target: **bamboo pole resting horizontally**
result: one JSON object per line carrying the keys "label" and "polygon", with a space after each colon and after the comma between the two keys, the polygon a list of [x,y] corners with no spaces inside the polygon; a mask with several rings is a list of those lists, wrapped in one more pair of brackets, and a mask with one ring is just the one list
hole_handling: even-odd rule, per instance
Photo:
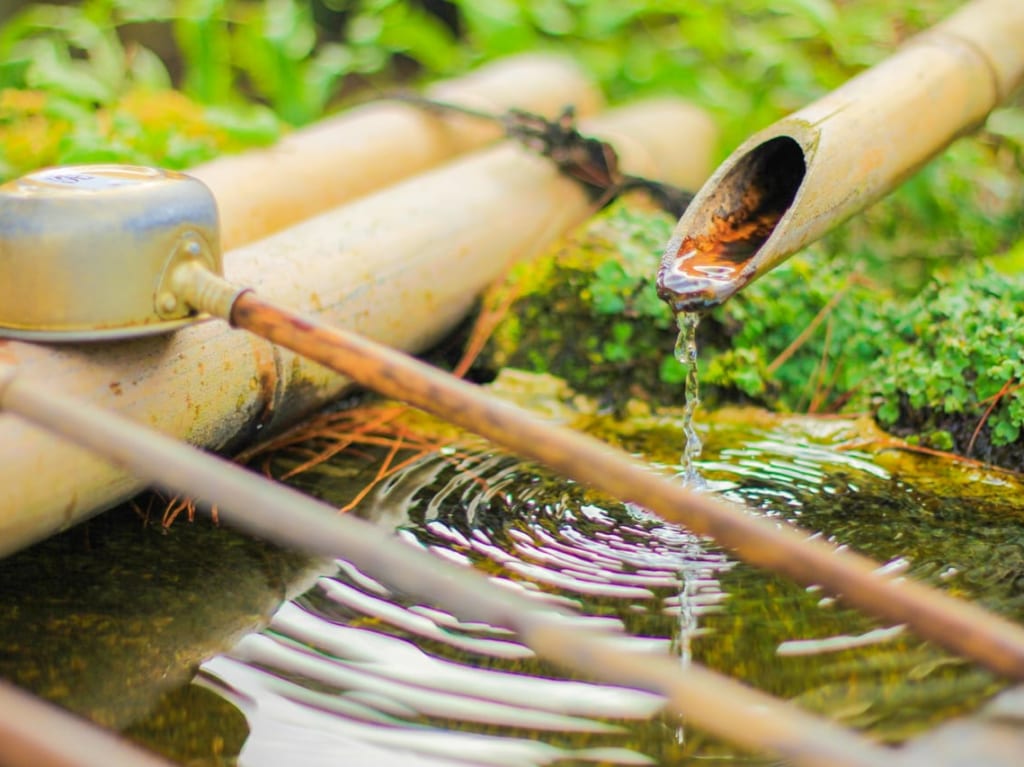
{"label": "bamboo pole resting horizontally", "polygon": [[[514,261],[532,256],[594,210],[580,185],[560,175],[548,161],[507,142],[452,162],[224,255],[225,276],[287,306],[401,349],[418,352],[441,338],[466,314],[478,294]],[[290,424],[338,395],[351,381],[217,322],[192,324],[170,335],[112,343],[43,345],[12,341],[0,342],[0,358],[77,396],[192,443],[217,450],[228,450]],[[143,486],[138,479],[8,416],[0,415],[0,556],[10,553],[131,496]],[[660,100],[610,112],[582,126],[588,131],[618,136],[626,171],[659,178],[658,167],[683,168],[676,155],[703,158],[686,172],[709,167],[714,135],[707,115],[675,100]]]}
{"label": "bamboo pole resting horizontally", "polygon": [[[415,174],[501,137],[497,124],[456,115],[444,115],[387,99],[368,103],[289,134],[272,147],[220,158],[188,171],[208,185],[219,202],[223,248],[230,250]],[[593,115],[601,105],[600,93],[576,65],[566,58],[544,54],[525,54],[489,64],[468,75],[434,85],[426,90],[427,97],[497,113],[516,108],[551,117],[572,104],[581,116]]]}

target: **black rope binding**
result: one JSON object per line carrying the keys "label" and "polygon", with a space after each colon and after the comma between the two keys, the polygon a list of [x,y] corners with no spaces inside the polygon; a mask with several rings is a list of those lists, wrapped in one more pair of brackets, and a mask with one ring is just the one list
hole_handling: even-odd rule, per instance
{"label": "black rope binding", "polygon": [[625,192],[637,189],[647,192],[658,206],[677,217],[681,216],[693,198],[692,193],[674,186],[642,177],[623,173],[620,168],[617,154],[610,143],[580,133],[576,126],[574,107],[568,106],[553,120],[520,109],[511,109],[502,114],[492,114],[453,104],[433,100],[414,94],[396,94],[393,98],[437,111],[454,112],[499,123],[507,137],[519,141],[523,146],[552,161],[561,173],[581,184],[595,204],[605,207]]}

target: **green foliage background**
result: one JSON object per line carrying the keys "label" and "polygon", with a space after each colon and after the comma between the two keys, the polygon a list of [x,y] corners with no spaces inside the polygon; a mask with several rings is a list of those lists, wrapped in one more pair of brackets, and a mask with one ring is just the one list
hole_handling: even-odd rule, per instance
{"label": "green foliage background", "polygon": [[[40,89],[84,106],[110,106],[131,90],[176,87],[199,104],[235,108],[246,102],[267,103],[282,121],[297,125],[317,118],[355,88],[392,85],[398,79],[430,79],[460,73],[488,60],[524,50],[555,50],[576,58],[600,83],[612,102],[663,91],[690,98],[715,113],[723,130],[722,155],[753,130],[829,90],[892,51],[903,39],[958,7],[958,0],[927,0],[902,9],[882,0],[640,0],[628,3],[611,0],[188,0],[86,0],[73,5],[28,4],[0,33],[0,88]],[[257,119],[249,111],[242,123]]]}
{"label": "green foliage background", "polygon": [[[751,132],[816,98],[892,52],[902,41],[961,6],[960,0],[927,0],[905,5],[878,0],[180,0],[86,0],[67,4],[30,3],[0,27],[0,180],[46,164],[114,160],[185,168],[223,152],[272,141],[292,127],[395,86],[455,75],[494,58],[525,50],[553,50],[573,57],[599,82],[611,103],[656,93],[683,96],[710,110],[721,128],[720,160]],[[889,425],[921,431],[937,445],[974,448],[973,424],[986,421],[979,440],[988,448],[1019,444],[1024,415],[1019,309],[1024,293],[1024,114],[1019,97],[994,113],[983,130],[959,141],[883,201],[818,243],[806,256],[749,288],[706,323],[705,377],[711,387],[777,407],[808,409],[871,408]],[[632,365],[642,323],[665,330],[672,321],[642,285],[652,277],[641,260],[627,258],[598,266],[590,278],[596,313],[613,320],[608,328],[594,327],[584,353],[612,365]],[[652,222],[632,221],[649,239],[624,249],[659,251],[666,227]],[[656,353],[661,382],[671,386],[678,371]],[[809,326],[798,351],[779,365],[772,362]]]}

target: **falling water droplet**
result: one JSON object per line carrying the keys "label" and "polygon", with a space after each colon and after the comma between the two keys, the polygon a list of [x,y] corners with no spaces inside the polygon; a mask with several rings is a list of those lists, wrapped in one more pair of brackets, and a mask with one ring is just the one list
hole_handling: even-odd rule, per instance
{"label": "falling water droplet", "polygon": [[701,454],[702,444],[694,426],[693,418],[699,402],[698,353],[696,339],[696,333],[700,318],[699,313],[683,312],[677,315],[677,322],[679,329],[675,350],[676,359],[687,368],[685,383],[683,426],[685,437],[685,443],[681,459],[681,471],[677,476],[687,486],[694,489],[704,489],[707,483],[695,467],[695,461]]}

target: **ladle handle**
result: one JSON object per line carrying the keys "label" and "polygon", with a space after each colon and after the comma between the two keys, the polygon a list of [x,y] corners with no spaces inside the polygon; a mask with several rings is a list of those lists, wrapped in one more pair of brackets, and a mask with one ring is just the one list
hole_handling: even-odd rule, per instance
{"label": "ladle handle", "polygon": [[166,311],[175,311],[182,304],[220,319],[229,320],[233,305],[240,295],[251,290],[230,282],[212,271],[207,263],[201,256],[201,247],[195,242],[191,242],[186,245],[179,261],[171,268],[163,290],[158,292],[158,307],[161,301],[166,302],[161,308]]}
{"label": "ladle handle", "polygon": [[239,296],[231,312],[232,323],[322,364],[371,389],[424,410],[623,501],[631,501],[698,534],[709,536],[749,563],[785,575],[805,585],[818,585],[877,617],[912,627],[918,634],[1011,678],[1024,679],[1024,628],[972,604],[913,581],[897,581],[879,571],[880,565],[862,556],[842,550],[778,520],[762,518],[745,509],[687,489],[654,473],[640,462],[591,437],[546,422],[532,414],[488,395],[482,389],[399,352],[350,332],[338,330],[270,304],[251,292]]}

